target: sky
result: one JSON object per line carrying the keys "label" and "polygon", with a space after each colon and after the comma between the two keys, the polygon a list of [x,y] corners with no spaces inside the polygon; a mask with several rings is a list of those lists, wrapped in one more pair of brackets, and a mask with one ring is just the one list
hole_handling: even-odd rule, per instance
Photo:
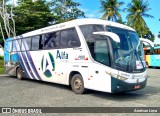
{"label": "sky", "polygon": [[[144,18],[144,19],[146,22],[151,31],[155,36],[155,42],[158,43],[156,42],[160,43],[160,41],[157,36],[160,31],[160,20],[159,22],[160,16],[160,0],[148,0],[149,6],[150,9],[151,7],[151,10],[146,13],[149,14],[155,17],[153,18]],[[80,9],[85,12],[85,16],[88,18],[99,18],[103,15],[100,13],[99,12],[101,4],[100,6],[100,0],[74,0],[72,1],[79,2],[81,4]],[[122,19],[123,21],[127,21],[126,17],[127,13],[128,12],[120,12],[122,16]],[[128,3],[132,1],[130,0],[120,0],[118,1],[122,1],[126,3],[120,8],[126,8]],[[144,0],[144,2],[147,1],[147,0]]]}

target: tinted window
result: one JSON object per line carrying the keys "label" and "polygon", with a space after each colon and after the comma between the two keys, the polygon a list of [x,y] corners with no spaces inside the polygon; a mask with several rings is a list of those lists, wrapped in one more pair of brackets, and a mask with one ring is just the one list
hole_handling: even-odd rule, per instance
{"label": "tinted window", "polygon": [[12,44],[12,50],[13,52],[20,51],[20,46],[19,41],[21,40],[16,40],[12,41],[13,46]]}
{"label": "tinted window", "polygon": [[105,31],[103,25],[82,25],[84,26],[80,26],[80,28],[86,40],[87,41],[88,41],[92,40],[93,36],[92,38],[93,32]]}
{"label": "tinted window", "polygon": [[97,40],[95,41],[94,52],[94,58],[96,61],[109,66],[110,65],[109,54],[108,45],[107,40]]}
{"label": "tinted window", "polygon": [[17,40],[13,40],[12,43],[12,52],[15,52],[20,50],[17,48],[18,44]]}
{"label": "tinted window", "polygon": [[158,49],[157,54],[160,54],[160,49]]}
{"label": "tinted window", "polygon": [[61,42],[61,46],[62,48],[66,48],[79,47],[80,45],[80,41],[77,33],[74,27],[73,29],[69,29],[61,31],[61,40],[60,38]]}
{"label": "tinted window", "polygon": [[17,46],[19,52],[20,50],[21,52],[21,39],[19,39],[17,40],[18,48]]}
{"label": "tinted window", "polygon": [[12,48],[12,41],[9,41],[5,43],[5,50],[9,52],[11,52]]}
{"label": "tinted window", "polygon": [[43,42],[41,38],[41,36],[35,36],[33,37],[32,38],[32,46],[31,50],[38,50],[43,48]]}
{"label": "tinted window", "polygon": [[48,33],[43,35],[44,43],[44,49],[47,49],[58,48],[59,44],[59,32],[54,32],[52,33]]}
{"label": "tinted window", "polygon": [[[160,54],[160,49],[154,49],[154,54]],[[149,51],[150,51],[150,50],[149,49]]]}
{"label": "tinted window", "polygon": [[146,55],[150,55],[150,50],[144,50],[144,54]]}
{"label": "tinted window", "polygon": [[26,39],[22,39],[22,43],[21,48],[22,51],[30,50],[31,48],[31,38],[24,38]]}

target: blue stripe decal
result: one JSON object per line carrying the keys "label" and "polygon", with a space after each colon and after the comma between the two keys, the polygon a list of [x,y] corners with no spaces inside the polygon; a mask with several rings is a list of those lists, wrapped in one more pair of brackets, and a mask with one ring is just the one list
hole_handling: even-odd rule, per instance
{"label": "blue stripe decal", "polygon": [[26,64],[26,68],[27,68],[31,76],[30,78],[36,79],[33,74],[31,70],[26,57],[25,56],[25,52],[22,52],[22,56],[24,59],[24,63]]}
{"label": "blue stripe decal", "polygon": [[[20,62],[20,64],[22,68],[25,72],[25,74],[28,78],[29,76],[26,69],[21,56],[22,56],[21,53],[22,52],[17,52],[18,58],[18,59]],[[17,40],[15,42],[15,48],[16,50],[20,50],[20,47]]]}
{"label": "blue stripe decal", "polygon": [[[25,72],[25,75],[29,78],[33,79],[29,71],[24,59],[23,54],[22,52],[18,52],[18,56],[20,61],[20,63],[22,67]],[[16,45],[15,43],[16,50],[20,50],[20,47],[18,41],[16,39]],[[14,37],[17,39],[18,39],[18,37]]]}
{"label": "blue stripe decal", "polygon": [[[20,57],[22,67],[25,72],[27,76],[28,77],[32,79],[41,80],[42,80],[39,75],[37,70],[36,69],[36,68],[31,57],[30,53],[27,51],[25,50],[28,49],[28,46],[26,42],[24,40],[23,42],[21,41],[22,42],[21,47],[21,49],[22,47],[25,51],[24,52],[20,52],[19,55],[19,59]],[[16,39],[21,38],[23,38],[23,36],[21,35],[17,37],[15,37]],[[20,48],[20,46],[15,45],[17,46],[16,47]]]}
{"label": "blue stripe decal", "polygon": [[26,51],[28,57],[30,62],[33,69],[33,70],[40,81],[41,80],[42,80],[34,64],[31,56],[29,52],[30,51]]}

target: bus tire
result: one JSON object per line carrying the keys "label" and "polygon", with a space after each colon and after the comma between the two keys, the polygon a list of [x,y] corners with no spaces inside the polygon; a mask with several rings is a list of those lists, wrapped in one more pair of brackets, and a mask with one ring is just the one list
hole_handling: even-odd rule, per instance
{"label": "bus tire", "polygon": [[80,74],[76,74],[72,77],[71,82],[71,86],[74,93],[79,94],[83,94],[86,90],[84,87],[84,83],[81,75]]}
{"label": "bus tire", "polygon": [[149,68],[148,62],[146,62],[146,67]]}
{"label": "bus tire", "polygon": [[16,72],[17,79],[22,80],[23,76],[23,72],[22,68],[18,68]]}

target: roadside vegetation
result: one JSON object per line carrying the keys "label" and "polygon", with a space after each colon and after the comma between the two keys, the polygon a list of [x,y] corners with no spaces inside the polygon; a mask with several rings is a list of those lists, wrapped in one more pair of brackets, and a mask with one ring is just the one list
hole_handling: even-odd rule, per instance
{"label": "roadside vegetation", "polygon": [[3,58],[4,57],[0,56],[0,74],[4,74],[4,63]]}

